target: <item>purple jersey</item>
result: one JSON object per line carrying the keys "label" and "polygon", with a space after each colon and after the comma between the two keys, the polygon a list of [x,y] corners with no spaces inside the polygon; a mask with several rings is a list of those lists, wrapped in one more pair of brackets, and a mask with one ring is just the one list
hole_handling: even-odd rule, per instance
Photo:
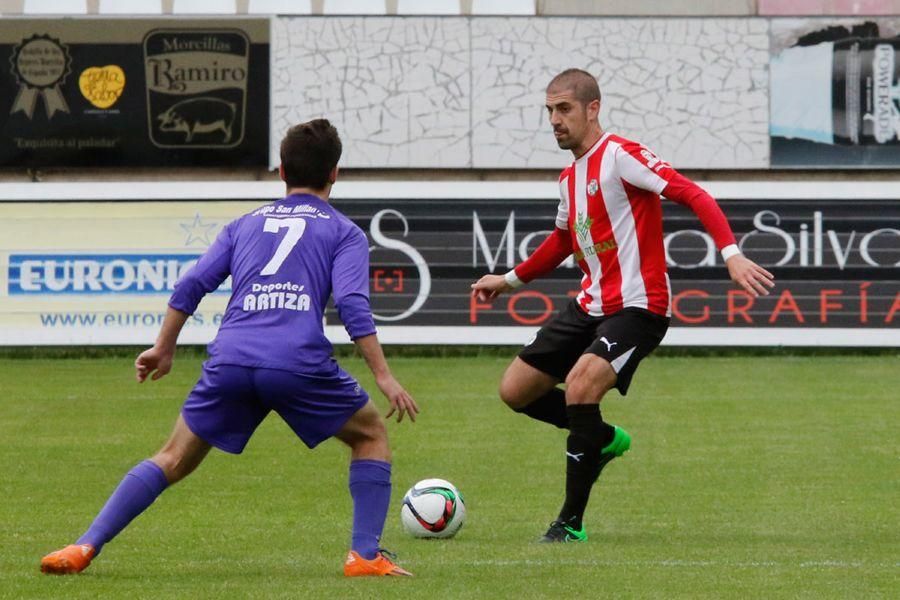
{"label": "purple jersey", "polygon": [[176,284],[168,306],[192,315],[204,295],[214,290],[231,274],[232,294],[216,338],[208,347],[210,365],[225,364],[278,369],[311,374],[335,374],[338,364],[331,358],[332,346],[324,335],[322,314],[332,293],[339,316],[352,339],[374,334],[375,328],[369,303],[368,242],[362,230],[324,200],[312,195],[297,194],[260,208],[226,225],[204,255]]}

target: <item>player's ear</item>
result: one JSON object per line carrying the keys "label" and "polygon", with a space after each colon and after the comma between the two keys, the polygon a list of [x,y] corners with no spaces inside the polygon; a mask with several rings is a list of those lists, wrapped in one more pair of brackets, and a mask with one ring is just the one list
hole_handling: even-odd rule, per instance
{"label": "player's ear", "polygon": [[278,169],[280,178],[282,181],[286,181],[285,176],[284,164],[280,164]]}
{"label": "player's ear", "polygon": [[337,165],[330,171],[328,180],[330,184],[332,184],[336,183],[338,176],[339,167]]}
{"label": "player's ear", "polygon": [[587,104],[587,115],[590,120],[595,120],[599,118],[599,115],[601,103],[599,99],[596,99]]}

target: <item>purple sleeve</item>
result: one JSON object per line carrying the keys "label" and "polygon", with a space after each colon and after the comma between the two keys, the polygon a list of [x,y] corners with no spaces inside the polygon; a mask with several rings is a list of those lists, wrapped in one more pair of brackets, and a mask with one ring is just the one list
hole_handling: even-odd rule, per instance
{"label": "purple sleeve", "polygon": [[374,334],[376,330],[369,301],[369,257],[368,242],[362,231],[354,227],[340,242],[335,253],[332,270],[332,291],[337,312],[352,340]]}
{"label": "purple sleeve", "polygon": [[175,289],[169,301],[168,305],[172,308],[187,314],[193,314],[204,296],[218,288],[221,284],[230,274],[230,267],[232,251],[231,223],[226,225],[204,254],[198,259],[197,263],[181,276],[175,285]]}

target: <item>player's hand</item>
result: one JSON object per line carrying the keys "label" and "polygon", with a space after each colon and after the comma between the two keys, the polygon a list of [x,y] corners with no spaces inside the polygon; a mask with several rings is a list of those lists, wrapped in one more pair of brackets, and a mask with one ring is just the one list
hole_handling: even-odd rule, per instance
{"label": "player's hand", "polygon": [[471,285],[472,294],[478,301],[485,302],[489,302],[493,300],[501,294],[512,289],[503,275],[488,274],[481,277],[478,281]]}
{"label": "player's hand", "polygon": [[751,260],[747,258],[742,254],[735,254],[726,261],[726,265],[728,269],[731,279],[754,297],[769,294],[769,288],[774,288],[774,276]]}
{"label": "player's hand", "polygon": [[174,356],[174,352],[164,350],[155,346],[139,354],[135,361],[136,378],[139,383],[143,383],[149,375],[152,380],[157,380],[169,373],[171,370]]}
{"label": "player's hand", "polygon": [[410,419],[415,422],[419,409],[415,401],[411,396],[392,375],[381,378],[375,380],[380,390],[389,401],[391,407],[385,416],[386,420],[390,418],[396,413],[398,423],[402,421],[405,414],[408,414]]}

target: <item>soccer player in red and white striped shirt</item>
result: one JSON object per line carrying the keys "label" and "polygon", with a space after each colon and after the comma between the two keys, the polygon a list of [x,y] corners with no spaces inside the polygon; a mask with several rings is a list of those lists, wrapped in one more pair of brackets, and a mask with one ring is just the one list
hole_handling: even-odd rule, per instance
{"label": "soccer player in red and white striped shirt", "polygon": [[[712,197],[642,145],[602,130],[598,120],[601,98],[597,80],[588,72],[571,68],[554,77],[546,90],[546,108],[559,147],[572,151],[575,161],[559,177],[560,201],[554,230],[529,258],[504,275],[486,275],[472,285],[473,294],[485,302],[550,272],[573,253],[583,272],[580,294],[559,314],[544,327],[509,366],[500,384],[500,398],[516,411],[568,430],[566,496],[561,512],[540,541],[551,542],[581,541],[588,538],[582,520],[591,488],[606,464],[629,449],[631,440],[627,432],[603,421],[598,403],[613,386],[625,395],[638,363],[659,345],[668,327],[671,310],[671,290],[666,270],[660,195],[691,208],[717,244],[732,279],[753,296],[767,295],[774,276],[741,254],[725,215]],[[556,386],[565,381],[565,390]]]}

